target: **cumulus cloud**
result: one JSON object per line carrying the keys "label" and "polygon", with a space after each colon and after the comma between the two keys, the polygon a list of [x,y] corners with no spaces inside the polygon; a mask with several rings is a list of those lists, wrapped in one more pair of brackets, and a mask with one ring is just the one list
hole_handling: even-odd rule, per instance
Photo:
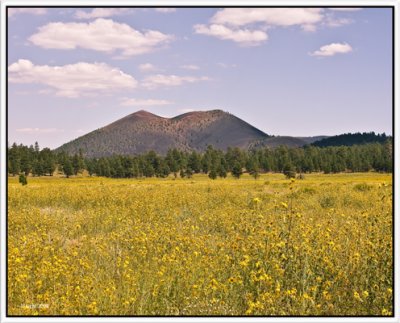
{"label": "cumulus cloud", "polygon": [[155,11],[162,13],[171,13],[176,12],[176,8],[156,8]]}
{"label": "cumulus cloud", "polygon": [[150,63],[143,63],[145,64],[141,64],[138,66],[139,70],[143,71],[144,72],[149,72],[158,70],[158,68],[152,64]]}
{"label": "cumulus cloud", "polygon": [[257,23],[261,23],[267,26],[291,26],[295,25],[306,26],[313,25],[323,20],[323,9],[319,8],[228,8],[217,12],[211,19],[211,22],[215,24],[225,24],[233,26],[242,26]]}
{"label": "cumulus cloud", "polygon": [[43,48],[50,49],[57,49],[70,50],[78,47],[108,53],[121,52],[117,58],[127,58],[131,56],[143,54],[153,51],[162,45],[167,43],[173,39],[172,35],[164,34],[158,31],[150,30],[143,32],[134,29],[126,24],[114,22],[113,20],[99,18],[92,22],[88,23],[66,23],[60,22],[50,23],[39,28],[38,32],[32,35],[29,39],[32,43]]}
{"label": "cumulus cloud", "polygon": [[47,9],[43,8],[8,8],[8,17],[11,17],[17,14],[25,14],[40,15],[44,15],[47,13]]}
{"label": "cumulus cloud", "polygon": [[156,106],[160,106],[173,104],[174,103],[166,100],[152,99],[142,99],[128,98],[124,98],[123,100],[122,98],[120,105],[123,106],[138,106],[143,107]]}
{"label": "cumulus cloud", "polygon": [[75,18],[80,19],[87,19],[102,18],[121,15],[127,14],[134,11],[132,9],[124,8],[96,8],[88,12],[83,10],[79,10],[75,12]]}
{"label": "cumulus cloud", "polygon": [[220,24],[212,24],[208,26],[206,25],[199,24],[194,26],[195,32],[198,34],[202,34],[216,37],[220,39],[226,40],[230,40],[240,44],[244,46],[256,46],[260,44],[268,39],[268,35],[264,31],[260,30],[238,29],[232,29]]}
{"label": "cumulus cloud", "polygon": [[145,78],[142,83],[142,87],[149,89],[154,89],[160,87],[180,86],[186,83],[192,83],[209,80],[209,78],[207,77],[179,76],[175,75],[171,75],[155,74],[157,75],[152,75]]}
{"label": "cumulus cloud", "polygon": [[[248,46],[257,46],[268,40],[268,31],[274,28],[280,28],[296,26],[307,32],[315,32],[319,26],[338,27],[351,23],[352,20],[345,18],[336,18],[329,10],[322,8],[225,8],[215,13],[211,18],[208,24],[198,24],[193,27],[196,33],[212,36],[220,39],[233,41],[241,45]],[[355,11],[360,8],[332,8],[332,10],[343,11]]]}
{"label": "cumulus cloud", "polygon": [[20,59],[8,67],[8,72],[9,82],[14,83],[31,83],[42,84],[54,90],[54,93],[58,96],[74,98],[83,96],[106,93],[106,94],[114,91],[132,89],[137,86],[137,81],[130,75],[124,73],[120,70],[103,63],[95,63],[93,64],[81,62],[75,64],[60,66],[34,65],[30,60]]}
{"label": "cumulus cloud", "polygon": [[47,133],[54,133],[61,132],[65,131],[63,129],[53,128],[19,128],[15,130],[18,132],[30,134]]}
{"label": "cumulus cloud", "polygon": [[331,43],[331,44],[320,47],[320,49],[310,54],[312,56],[333,56],[337,54],[343,54],[348,53],[352,51],[352,47],[349,44],[345,43]]}
{"label": "cumulus cloud", "polygon": [[323,9],[319,8],[227,8],[219,11],[210,19],[211,24],[208,25],[200,24],[194,26],[195,32],[197,33],[216,37],[220,39],[233,41],[243,46],[257,46],[268,40],[268,35],[265,31],[269,28],[278,26],[280,27],[299,26],[306,31],[314,31],[316,28],[316,24],[323,20]]}
{"label": "cumulus cloud", "polygon": [[196,65],[191,64],[189,65],[182,65],[181,67],[182,69],[191,70],[199,70],[200,68],[200,67]]}

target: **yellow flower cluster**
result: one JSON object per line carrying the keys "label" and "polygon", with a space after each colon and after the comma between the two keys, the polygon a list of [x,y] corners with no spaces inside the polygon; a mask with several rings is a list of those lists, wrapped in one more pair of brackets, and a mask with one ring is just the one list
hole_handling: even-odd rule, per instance
{"label": "yellow flower cluster", "polygon": [[[191,179],[154,179],[54,178],[31,178],[27,186],[19,185],[16,178],[9,178],[8,244],[8,310],[11,315],[287,315],[392,315],[392,191],[390,174],[369,174],[307,175],[305,180],[289,181],[280,174],[266,174],[256,181],[246,174],[239,180],[226,178],[212,181],[205,176],[196,175]],[[371,188],[366,191],[359,190],[356,185],[365,183]]]}

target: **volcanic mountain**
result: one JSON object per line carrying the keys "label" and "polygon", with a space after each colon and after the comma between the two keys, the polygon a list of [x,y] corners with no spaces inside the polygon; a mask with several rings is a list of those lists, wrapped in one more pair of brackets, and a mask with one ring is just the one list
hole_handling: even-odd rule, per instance
{"label": "volcanic mountain", "polygon": [[91,132],[59,147],[56,151],[64,151],[70,154],[77,153],[81,149],[86,157],[103,157],[115,154],[130,155],[140,154],[152,150],[159,154],[166,154],[169,148],[189,151],[193,150],[202,151],[209,145],[224,150],[230,147],[249,148],[253,142],[261,142],[270,137],[268,135],[232,114],[219,110],[189,112],[172,118],[161,117],[143,110],[140,110],[99,129]]}

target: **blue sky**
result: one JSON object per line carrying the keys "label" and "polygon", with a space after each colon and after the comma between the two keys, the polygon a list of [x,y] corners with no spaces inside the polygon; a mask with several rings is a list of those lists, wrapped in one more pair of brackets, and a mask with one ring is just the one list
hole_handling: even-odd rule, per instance
{"label": "blue sky", "polygon": [[354,10],[339,8],[239,8],[127,8],[32,8],[9,9],[8,22],[8,129],[9,143],[33,144],[37,140],[41,147],[56,148],[64,143],[136,111],[143,109],[165,117],[171,117],[188,111],[219,109],[230,112],[269,134],[298,136],[329,135],[361,131],[392,132],[392,17],[390,8],[365,8]]}

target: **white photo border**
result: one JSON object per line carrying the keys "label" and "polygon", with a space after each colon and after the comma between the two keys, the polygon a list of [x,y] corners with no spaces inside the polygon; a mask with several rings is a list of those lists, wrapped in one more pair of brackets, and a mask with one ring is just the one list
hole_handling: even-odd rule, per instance
{"label": "white photo border", "polygon": [[[399,275],[400,245],[399,205],[400,197],[398,192],[399,182],[398,170],[400,170],[398,154],[400,148],[397,131],[399,122],[399,37],[400,3],[396,0],[263,0],[149,0],[119,0],[115,1],[107,0],[60,1],[48,0],[2,0],[0,4],[1,13],[0,20],[1,57],[0,74],[0,83],[1,87],[0,102],[1,106],[0,117],[1,156],[0,161],[0,208],[1,213],[0,232],[0,263],[1,267],[0,276],[1,289],[0,300],[0,322],[328,322],[377,322],[400,322],[400,279]],[[299,7],[306,6],[312,6],[375,7],[391,6],[394,10],[393,50],[395,55],[393,59],[394,76],[393,93],[393,118],[394,158],[393,185],[394,239],[394,266],[395,270],[394,287],[394,306],[394,317],[258,317],[144,317],[65,317],[61,316],[47,317],[8,317],[6,305],[6,282],[7,278],[6,265],[6,253],[7,179],[6,165],[7,133],[7,88],[6,84],[7,58],[7,23],[6,10],[7,6],[26,7],[89,7],[103,6],[118,7],[124,6],[129,7],[139,6],[144,7],[213,7],[236,6],[240,7],[287,6]]]}

